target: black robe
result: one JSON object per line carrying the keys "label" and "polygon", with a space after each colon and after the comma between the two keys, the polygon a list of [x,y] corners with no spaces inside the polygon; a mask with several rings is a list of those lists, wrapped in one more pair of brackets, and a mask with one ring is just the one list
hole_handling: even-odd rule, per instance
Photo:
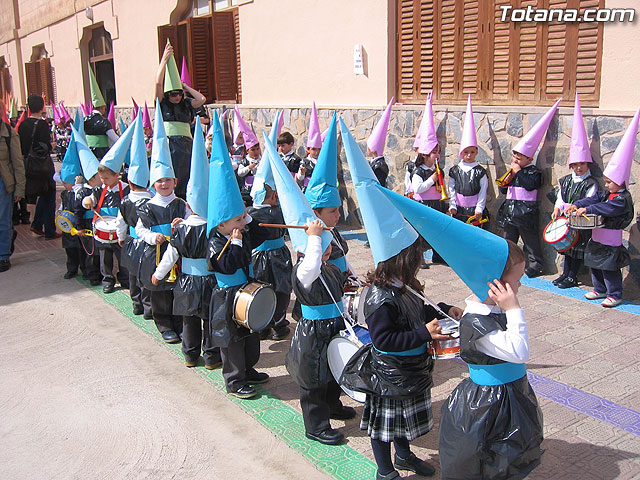
{"label": "black robe", "polygon": [[[63,190],[60,195],[61,197],[61,210],[65,210],[75,214],[78,209],[78,204],[81,203],[84,194],[80,188],[78,193],[71,190]],[[75,236],[68,233],[62,232],[61,244],[63,248],[81,248],[79,237],[76,234]],[[78,229],[78,220],[76,216],[74,226]]]}
{"label": "black robe", "polygon": [[[561,199],[567,204],[572,204],[581,199],[585,198],[589,189],[594,185],[598,185],[596,181],[591,175],[579,182],[573,182],[571,173],[559,180]],[[586,247],[591,237],[591,230],[576,230],[578,234],[578,242],[570,249],[560,253],[574,258],[583,259]]]}
{"label": "black robe", "polygon": [[[122,245],[121,261],[124,267],[128,270],[129,274],[137,278],[140,273],[140,265],[147,244],[142,239],[136,238],[128,234]],[[134,230],[138,220],[138,209],[144,204],[150,200],[150,198],[141,198],[133,203],[127,194],[120,204],[120,212],[125,222],[129,227],[129,234],[132,227]]]}
{"label": "black robe", "polygon": [[[515,226],[520,228],[537,229],[539,216],[539,201],[530,201],[510,199],[505,198],[498,209],[497,220],[497,225],[503,228],[509,225]],[[520,187],[530,191],[538,190],[542,187],[543,178],[542,171],[534,165],[530,164],[515,174],[508,186],[498,188],[501,193],[506,195],[508,187]]]}
{"label": "black robe", "polygon": [[[173,167],[178,183],[175,190],[176,195],[181,198],[185,198],[187,185],[190,173],[191,153],[193,139],[189,136],[168,136],[170,153]],[[180,122],[191,125],[195,117],[195,109],[191,106],[192,98],[184,97],[180,102],[176,104],[167,99],[163,98],[160,103],[163,121]]]}
{"label": "black robe", "polygon": [[[449,176],[455,180],[455,187],[456,193],[466,196],[478,195],[481,189],[481,179],[487,175],[486,171],[483,166],[477,165],[465,173],[459,165],[454,165],[449,171]],[[457,213],[454,217],[466,222],[469,217],[475,215],[475,206],[467,207],[459,205],[456,198],[456,207]],[[485,205],[483,212],[483,217],[489,217],[489,213]]]}
{"label": "black robe", "polygon": [[[94,111],[84,119],[84,127],[85,135],[91,135],[104,137],[104,141],[108,143],[108,138],[106,134],[108,131],[114,129],[109,120],[98,112]],[[106,147],[90,147],[90,149],[94,154],[98,160],[102,159],[109,149],[107,145]]]}

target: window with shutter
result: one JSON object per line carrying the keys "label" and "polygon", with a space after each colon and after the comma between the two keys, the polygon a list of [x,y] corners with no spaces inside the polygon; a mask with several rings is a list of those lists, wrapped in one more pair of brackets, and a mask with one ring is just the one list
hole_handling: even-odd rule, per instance
{"label": "window with shutter", "polygon": [[[577,23],[577,55],[575,55],[575,88],[580,95],[581,102],[586,106],[597,106],[600,94],[601,63],[601,59],[603,35],[603,24],[598,22],[588,23]],[[604,0],[581,0],[580,5],[581,14],[587,8],[604,8]]]}
{"label": "window with shutter", "polygon": [[211,15],[190,18],[187,22],[188,42],[188,50],[189,54],[186,57],[191,79],[193,83],[193,88],[203,94],[209,103],[215,99],[213,83],[212,41],[211,28]]}
{"label": "window with shutter", "polygon": [[53,80],[51,63],[49,58],[43,58],[38,60],[39,66],[40,81],[42,92],[41,94],[45,100],[45,104],[49,104],[51,102],[56,102],[55,94],[53,86]]}
{"label": "window with shutter", "polygon": [[232,9],[234,21],[235,37],[236,53],[235,51],[236,58],[237,96],[237,103],[242,103],[242,88],[241,75],[240,52],[239,50],[240,46],[240,39],[239,16],[239,10],[236,8]]}
{"label": "window with shutter", "polygon": [[2,67],[0,70],[0,98],[4,98],[12,92],[11,83],[11,78],[10,73],[8,67]]}
{"label": "window with shutter", "polygon": [[[399,11],[397,18],[397,30],[398,34],[397,49],[397,53],[399,62],[398,69],[398,96],[406,100],[418,98],[417,92],[419,91],[414,73],[416,44],[419,37],[422,31],[429,28],[427,24],[430,20],[433,25],[433,12],[431,12],[431,18],[423,18],[423,27],[413,25],[421,16],[415,14],[414,9],[414,2],[411,0],[402,0],[398,2]],[[433,67],[433,48],[431,50],[429,59],[421,58],[418,64],[421,68],[426,59]]]}
{"label": "window with shutter", "polygon": [[218,102],[238,102],[238,75],[237,70],[238,55],[236,49],[236,34],[234,24],[234,15],[233,11],[213,12],[213,47],[215,90]]}
{"label": "window with shutter", "polygon": [[158,40],[159,56],[159,60],[161,59],[168,39],[173,47],[174,49],[174,54],[177,60],[182,58],[181,43],[178,39],[178,25],[162,25],[158,27]]}
{"label": "window with shutter", "polygon": [[40,72],[39,71],[39,63],[35,62],[29,62],[25,63],[25,67],[27,84],[27,91],[28,95],[35,94],[41,95],[42,93]]}
{"label": "window with shutter", "polygon": [[455,98],[456,84],[456,76],[455,72],[456,64],[456,33],[457,28],[456,23],[456,0],[440,0],[440,6],[438,12],[436,25],[440,34],[439,43],[436,50],[437,55],[436,64],[438,68],[437,83],[438,88],[436,98],[449,99]]}

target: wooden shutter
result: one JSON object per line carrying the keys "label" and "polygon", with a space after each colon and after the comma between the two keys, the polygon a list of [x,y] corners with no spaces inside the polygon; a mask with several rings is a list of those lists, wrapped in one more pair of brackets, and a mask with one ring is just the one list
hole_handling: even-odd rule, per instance
{"label": "wooden shutter", "polygon": [[45,101],[45,104],[49,104],[51,102],[55,102],[55,95],[53,87],[53,83],[51,63],[49,58],[43,58],[38,60],[39,66],[40,81],[41,85],[42,93],[41,93]]}
{"label": "wooden shutter", "polygon": [[434,57],[436,37],[435,32],[435,12],[433,0],[422,0],[420,6],[420,15],[417,20],[420,26],[419,33],[419,89],[415,90],[421,97],[426,98],[427,94],[434,89],[435,67]]}
{"label": "wooden shutter", "polygon": [[435,94],[435,98],[440,99],[454,99],[456,91],[456,39],[457,35],[456,16],[456,0],[440,0],[440,7],[438,12],[436,25],[439,32],[439,41],[437,47],[437,67],[438,71],[437,80],[437,88]]}
{"label": "wooden shutter", "polygon": [[29,62],[25,64],[27,87],[27,91],[28,95],[35,94],[41,94],[42,90],[40,82],[39,64],[36,62]]}
{"label": "wooden shutter", "polygon": [[[603,38],[603,23],[599,22],[582,22],[574,26],[577,30],[577,53],[575,56],[575,88],[580,96],[581,103],[586,106],[593,106],[597,107],[599,103]],[[586,8],[604,8],[604,0],[580,0],[580,5],[581,15]]]}
{"label": "wooden shutter", "polygon": [[[417,25],[418,17],[414,12],[414,4],[413,0],[399,0],[399,10],[397,18],[398,40],[397,44],[398,66],[398,90],[397,94],[399,101],[405,101],[420,98],[417,94],[418,88],[414,73],[415,71],[416,40],[420,35],[421,28]],[[433,66],[433,50],[429,61]],[[433,14],[431,17],[433,23]]]}
{"label": "wooden shutter", "polygon": [[239,9],[237,8],[232,9],[234,22],[235,42],[236,48],[235,55],[236,53],[237,91],[237,102],[240,103],[242,102],[242,89],[241,74],[240,43]]}
{"label": "wooden shutter", "polygon": [[511,66],[513,56],[511,44],[511,39],[515,37],[515,24],[511,22],[504,22],[501,20],[502,10],[499,8],[503,5],[511,5],[511,0],[494,0],[493,11],[493,15],[489,19],[488,29],[490,34],[488,36],[490,44],[487,53],[486,61],[488,62],[487,69],[490,73],[487,77],[489,80],[487,99],[500,100],[509,100],[511,91],[511,86],[513,82],[513,70]]}
{"label": "wooden shutter", "polygon": [[5,98],[8,94],[12,92],[11,83],[11,79],[9,69],[8,67],[2,67],[0,70],[0,98]]}
{"label": "wooden shutter", "polygon": [[[163,25],[158,27],[158,37],[159,59],[161,59],[168,38],[174,49],[174,55],[177,60],[181,60],[182,56],[181,45],[179,40],[178,31],[178,25]],[[180,64],[178,64],[178,65],[180,69]]]}
{"label": "wooden shutter", "polygon": [[188,39],[188,49],[187,62],[193,84],[193,88],[203,94],[209,103],[214,100],[213,78],[214,72],[212,49],[211,22],[211,16],[204,16],[190,18],[187,23]]}
{"label": "wooden shutter", "polygon": [[234,13],[231,11],[216,12],[212,15],[213,23],[213,46],[214,70],[216,101],[221,102],[227,101],[236,102],[238,99],[238,79],[237,66],[236,35],[234,25]]}

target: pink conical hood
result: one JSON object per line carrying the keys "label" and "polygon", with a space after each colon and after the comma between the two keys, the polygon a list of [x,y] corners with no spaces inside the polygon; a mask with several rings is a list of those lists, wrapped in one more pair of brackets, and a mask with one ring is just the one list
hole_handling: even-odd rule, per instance
{"label": "pink conical hood", "polygon": [[429,95],[423,119],[421,123],[419,133],[420,139],[418,145],[418,152],[424,154],[429,154],[435,149],[438,144],[436,130],[433,116],[432,101],[432,95]]}
{"label": "pink conical hood", "polygon": [[426,125],[426,120],[428,112],[430,107],[429,106],[432,93],[429,93],[426,101],[424,109],[422,118],[413,144],[414,149],[419,147],[422,136],[423,129]]}
{"label": "pink conical hood", "polygon": [[114,131],[116,130],[116,122],[115,113],[114,102],[112,101],[109,106],[109,110],[107,118],[111,124]]}
{"label": "pink conical hood", "polygon": [[132,120],[132,121],[135,120],[136,116],[137,116],[139,107],[133,98],[134,97],[131,97],[133,105]]}
{"label": "pink conical hood", "polygon": [[371,152],[378,156],[380,156],[384,154],[389,124],[390,120],[391,110],[395,100],[393,96],[388,105],[384,111],[382,116],[374,128],[371,134],[367,140],[367,146]]}
{"label": "pink conical hood", "polygon": [[471,95],[469,95],[468,100],[466,112],[464,120],[464,126],[460,146],[459,158],[461,158],[465,149],[472,146],[478,147],[476,135],[476,131],[475,124],[473,116],[473,112],[471,99]]}
{"label": "pink conical hood", "polygon": [[61,112],[63,115],[63,119],[64,117],[65,122],[69,122],[71,119],[71,117],[65,106],[63,102],[61,100],[60,105]]}
{"label": "pink conical hood", "polygon": [[182,83],[192,88],[192,84],[185,57],[183,55],[182,59],[181,72],[180,80],[181,78]]}
{"label": "pink conical hood", "polygon": [[233,142],[235,145],[239,134],[243,132],[242,124],[244,123],[238,107],[236,104],[234,107],[234,112],[233,133],[232,131],[233,138]]}
{"label": "pink conical hood", "polygon": [[592,159],[589,144],[580,106],[578,92],[576,94],[574,110],[570,150],[568,165],[581,162],[592,163]]}
{"label": "pink conical hood", "polygon": [[234,143],[237,136],[237,131],[241,132],[243,136],[245,148],[248,149],[255,145],[259,143],[257,138],[253,131],[249,126],[244,120],[241,115],[237,104],[234,108],[235,115],[234,116]]}
{"label": "pink conical hood", "polygon": [[284,113],[282,108],[281,110],[278,117],[277,134],[278,137],[281,133],[283,127],[284,121]]}
{"label": "pink conical hood", "polygon": [[322,148],[322,138],[321,133],[319,128],[319,124],[315,102],[313,104],[312,111],[310,117],[308,132],[308,137],[306,147],[313,148]]}
{"label": "pink conical hood", "polygon": [[550,123],[554,116],[558,106],[562,99],[560,97],[556,102],[516,145],[512,150],[525,155],[530,158],[534,157],[537,150],[545,136]]}
{"label": "pink conical hood", "polygon": [[640,108],[636,113],[628,127],[620,143],[616,149],[604,170],[603,175],[617,184],[621,186],[628,186],[629,179],[633,160],[639,121],[640,113]]}
{"label": "pink conical hood", "polygon": [[146,101],[145,100],[145,104],[144,109],[142,113],[143,124],[143,128],[152,128],[149,111],[148,108]]}
{"label": "pink conical hood", "polygon": [[54,124],[58,124],[59,123],[61,118],[58,111],[56,106],[54,103],[50,102],[50,105],[52,109]]}

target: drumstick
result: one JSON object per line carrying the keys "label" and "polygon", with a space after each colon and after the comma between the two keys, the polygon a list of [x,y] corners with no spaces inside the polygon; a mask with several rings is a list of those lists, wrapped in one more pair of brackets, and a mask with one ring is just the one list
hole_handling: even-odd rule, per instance
{"label": "drumstick", "polygon": [[231,242],[232,238],[232,236],[230,236],[223,248],[219,254],[217,258],[217,261],[221,261],[220,260],[223,254],[226,250]]}
{"label": "drumstick", "polygon": [[106,223],[107,223],[106,221],[96,210],[92,209],[90,210],[100,219]]}
{"label": "drumstick", "polygon": [[587,220],[591,221],[591,220],[586,214],[582,214],[582,217],[586,218]]}
{"label": "drumstick", "polygon": [[[258,225],[262,227],[286,228],[303,229],[307,230],[307,226],[289,225],[281,224],[277,224],[259,223]],[[323,227],[323,230],[327,231],[331,231],[333,229],[328,227]]]}

